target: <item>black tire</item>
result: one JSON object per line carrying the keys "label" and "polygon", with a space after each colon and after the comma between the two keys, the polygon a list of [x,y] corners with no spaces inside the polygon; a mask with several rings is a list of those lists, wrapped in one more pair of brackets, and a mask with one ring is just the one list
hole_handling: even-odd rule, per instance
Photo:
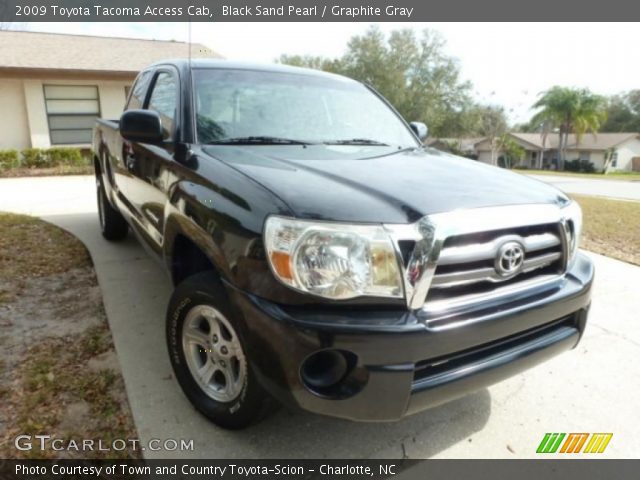
{"label": "black tire", "polygon": [[[242,429],[259,421],[270,409],[271,399],[258,382],[251,368],[245,341],[226,294],[224,287],[217,276],[211,272],[204,272],[189,277],[176,288],[169,303],[166,320],[166,336],[170,359],[176,378],[186,396],[198,411],[220,427],[232,430]],[[192,372],[194,362],[201,362],[200,368],[204,369],[206,365],[215,364],[210,368],[216,368],[215,337],[207,315],[198,320],[199,314],[203,309],[208,312],[214,311],[222,316],[232,332],[227,331],[227,336],[235,345],[229,349],[235,351],[239,343],[243,361],[237,361],[244,364],[242,380],[238,374],[235,390],[238,394],[227,401],[214,398],[215,390],[211,385],[216,383],[215,378],[218,371],[202,386],[203,380],[197,380]],[[185,331],[192,331],[191,324],[204,324],[204,333],[210,343],[210,350],[196,347],[201,344],[196,342],[186,347],[183,341]],[[226,381],[222,388],[226,390]],[[190,322],[185,327],[185,321]]]}
{"label": "black tire", "polygon": [[121,213],[112,206],[106,195],[106,192],[100,175],[96,175],[96,182],[99,220],[102,236],[109,241],[120,241],[127,237],[128,225]]}

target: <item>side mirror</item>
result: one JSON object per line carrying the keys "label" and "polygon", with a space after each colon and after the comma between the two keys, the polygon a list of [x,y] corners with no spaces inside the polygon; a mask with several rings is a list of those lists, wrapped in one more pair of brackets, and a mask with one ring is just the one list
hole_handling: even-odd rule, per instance
{"label": "side mirror", "polygon": [[157,112],[146,110],[137,110],[129,110],[123,113],[120,119],[119,126],[120,133],[124,139],[134,142],[154,144],[160,144],[163,140],[163,130],[160,117]]}
{"label": "side mirror", "polygon": [[411,129],[420,140],[423,141],[427,138],[428,132],[428,128],[424,123],[420,122],[411,122],[410,125]]}

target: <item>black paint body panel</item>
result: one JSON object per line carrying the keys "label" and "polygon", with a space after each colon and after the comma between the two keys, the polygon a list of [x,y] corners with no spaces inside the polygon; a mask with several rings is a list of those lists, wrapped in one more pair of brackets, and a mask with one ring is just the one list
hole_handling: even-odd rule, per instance
{"label": "black paint body panel", "polygon": [[[412,312],[401,310],[358,312],[357,316],[372,317],[381,320],[373,323],[346,324],[341,322],[346,312],[316,311],[311,322],[302,309],[282,307],[229,287],[230,294],[246,322],[249,348],[254,353],[253,365],[268,390],[282,402],[318,413],[361,421],[390,421],[441,404],[497,382],[544,361],[576,345],[585,329],[594,272],[592,263],[582,253],[561,287],[544,293],[535,290],[518,304],[486,316],[486,311],[466,318],[463,326],[441,330],[432,328]],[[353,352],[358,358],[359,390],[350,397],[341,399],[325,398],[309,391],[300,379],[300,366],[309,355],[321,349],[338,349]],[[439,366],[437,373],[417,379],[418,372],[431,362]],[[464,352],[465,356],[461,365],[454,360]]]}
{"label": "black paint body panel", "polygon": [[[274,214],[293,217],[341,222],[406,224],[432,213],[492,206],[534,204],[565,204],[568,198],[554,188],[521,175],[429,149],[362,146],[294,145],[278,146],[205,146],[194,144],[193,107],[189,67],[186,61],[168,61],[150,67],[150,71],[164,71],[176,76],[180,100],[173,141],[155,145],[126,142],[119,134],[117,122],[100,120],[94,132],[94,149],[97,172],[101,175],[110,201],[124,216],[147,250],[165,265],[175,282],[178,248],[186,239],[204,254],[221,277],[242,324],[252,362],[266,388],[280,400],[320,413],[359,420],[391,420],[436,404],[514,373],[575,344],[583,331],[594,267],[582,256],[559,290],[513,308],[497,310],[490,319],[445,331],[432,330],[417,313],[408,310],[404,299],[359,298],[334,302],[290,290],[275,279],[265,257],[262,235],[265,218]],[[353,380],[354,390],[348,398],[337,400],[310,393],[300,382],[300,363],[310,354],[326,347],[352,351],[358,358]],[[474,375],[452,372],[445,378],[414,382],[417,365],[484,345],[569,317],[561,328],[488,359],[468,357]],[[195,68],[266,68],[232,63],[196,60]],[[326,75],[303,70],[294,70],[302,75]]]}

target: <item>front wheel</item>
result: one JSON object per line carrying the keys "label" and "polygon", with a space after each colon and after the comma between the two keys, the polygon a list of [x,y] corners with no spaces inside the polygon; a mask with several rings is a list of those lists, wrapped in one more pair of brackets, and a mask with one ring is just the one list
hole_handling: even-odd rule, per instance
{"label": "front wheel", "polygon": [[251,369],[246,353],[246,349],[222,285],[216,276],[210,273],[201,273],[187,279],[177,287],[171,298],[167,313],[167,340],[171,363],[177,379],[182,389],[195,408],[219,426],[230,429],[245,428],[260,419],[266,411],[268,400],[267,395],[258,383]]}

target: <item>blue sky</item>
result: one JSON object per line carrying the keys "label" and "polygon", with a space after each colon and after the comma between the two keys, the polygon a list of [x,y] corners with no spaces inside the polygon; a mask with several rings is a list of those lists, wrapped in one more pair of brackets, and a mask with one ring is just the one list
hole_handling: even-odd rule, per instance
{"label": "blue sky", "polygon": [[[459,61],[463,78],[470,80],[474,86],[474,98],[483,103],[503,105],[509,112],[512,122],[526,121],[532,113],[529,108],[538,93],[556,84],[589,88],[598,93],[608,95],[640,87],[640,64],[635,46],[638,40],[638,23],[380,23],[384,32],[399,28],[432,29],[440,32],[447,42],[446,51]],[[215,23],[192,23],[192,39],[207,46],[231,59],[270,62],[283,53],[341,56],[349,38],[366,30],[370,24],[364,23]],[[129,37],[182,40],[188,40],[188,25],[184,23],[32,23],[25,26],[28,30]]]}

